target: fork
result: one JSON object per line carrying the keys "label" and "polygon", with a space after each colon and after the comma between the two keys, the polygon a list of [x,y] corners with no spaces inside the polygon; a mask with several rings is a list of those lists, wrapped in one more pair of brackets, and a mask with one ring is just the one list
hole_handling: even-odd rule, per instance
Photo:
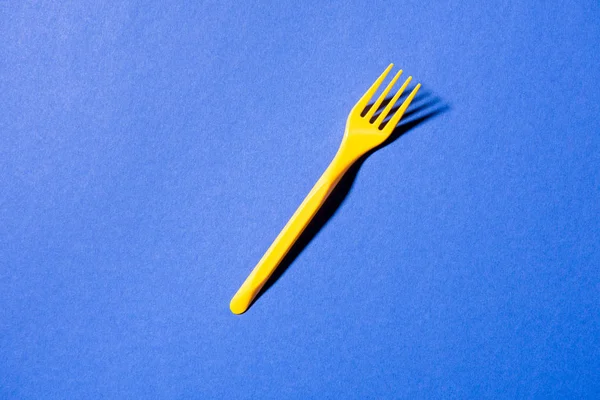
{"label": "fork", "polygon": [[389,137],[414,98],[421,85],[417,84],[395,113],[391,116],[394,106],[413,78],[409,76],[382,111],[376,115],[377,112],[403,71],[401,70],[395,75],[371,107],[365,112],[366,107],[393,67],[391,63],[350,111],[346,125],[345,132],[340,146],[332,161],[296,211],[244,282],[230,302],[230,309],[235,314],[240,314],[246,311],[287,253],[299,237],[345,173],[361,156],[380,145]]}

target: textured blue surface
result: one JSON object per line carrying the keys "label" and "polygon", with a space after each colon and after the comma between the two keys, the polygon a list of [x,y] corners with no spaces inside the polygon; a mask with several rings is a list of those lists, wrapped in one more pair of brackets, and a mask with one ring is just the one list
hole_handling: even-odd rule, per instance
{"label": "textured blue surface", "polygon": [[[352,398],[596,398],[600,390],[600,22],[600,4],[590,0],[542,6],[541,2],[477,1],[457,2],[285,2],[155,2],[127,1],[115,6],[96,2],[3,2],[0,11],[0,399],[183,398],[213,399]],[[244,316],[229,313],[229,300],[335,154],[350,107],[390,61],[414,75],[446,111],[420,124],[365,160],[341,205],[285,271]]]}

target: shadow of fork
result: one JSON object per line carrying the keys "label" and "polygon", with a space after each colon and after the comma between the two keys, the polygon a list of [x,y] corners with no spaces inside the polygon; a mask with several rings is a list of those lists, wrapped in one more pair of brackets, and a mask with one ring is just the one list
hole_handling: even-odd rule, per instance
{"label": "shadow of fork", "polygon": [[[388,145],[418,126],[450,110],[450,106],[442,102],[440,98],[422,90],[405,113],[399,124],[386,141],[357,160],[340,181],[284,258],[268,281],[255,298],[253,303],[269,290],[273,285],[287,270],[294,261],[335,214],[347,197],[354,183],[361,166],[370,155],[379,149]],[[381,107],[385,106],[389,99],[385,100]],[[397,107],[389,113],[392,116]],[[404,93],[410,93],[409,89]]]}

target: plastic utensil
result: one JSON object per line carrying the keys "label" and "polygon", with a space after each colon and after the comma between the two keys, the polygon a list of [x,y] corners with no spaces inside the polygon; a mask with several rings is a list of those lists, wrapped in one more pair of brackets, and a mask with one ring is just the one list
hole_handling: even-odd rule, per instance
{"label": "plastic utensil", "polygon": [[388,121],[384,122],[413,77],[409,76],[382,111],[376,117],[376,112],[402,73],[402,69],[398,72],[365,114],[364,110],[394,65],[390,64],[350,111],[344,135],[340,146],[333,160],[288,222],[234,296],[230,303],[230,309],[235,314],[241,314],[249,308],[254,298],[259,292],[332,191],[341,178],[354,162],[367,152],[383,143],[391,134],[415,96],[421,85],[417,84],[409,95]]}

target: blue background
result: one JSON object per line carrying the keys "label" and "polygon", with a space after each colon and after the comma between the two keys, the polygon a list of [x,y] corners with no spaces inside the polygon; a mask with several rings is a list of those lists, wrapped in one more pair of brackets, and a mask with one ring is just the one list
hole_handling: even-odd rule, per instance
{"label": "blue background", "polygon": [[[595,398],[600,392],[600,51],[600,4],[593,0],[556,3],[472,0],[460,2],[233,2],[120,2],[2,2],[0,15],[0,398],[195,398],[199,399],[364,398]],[[282,274],[244,316],[233,316],[227,308],[231,297],[323,171],[338,148],[349,109],[390,61],[424,84],[423,93],[399,138],[370,156],[355,173]],[[413,119],[431,110],[429,119]]]}

